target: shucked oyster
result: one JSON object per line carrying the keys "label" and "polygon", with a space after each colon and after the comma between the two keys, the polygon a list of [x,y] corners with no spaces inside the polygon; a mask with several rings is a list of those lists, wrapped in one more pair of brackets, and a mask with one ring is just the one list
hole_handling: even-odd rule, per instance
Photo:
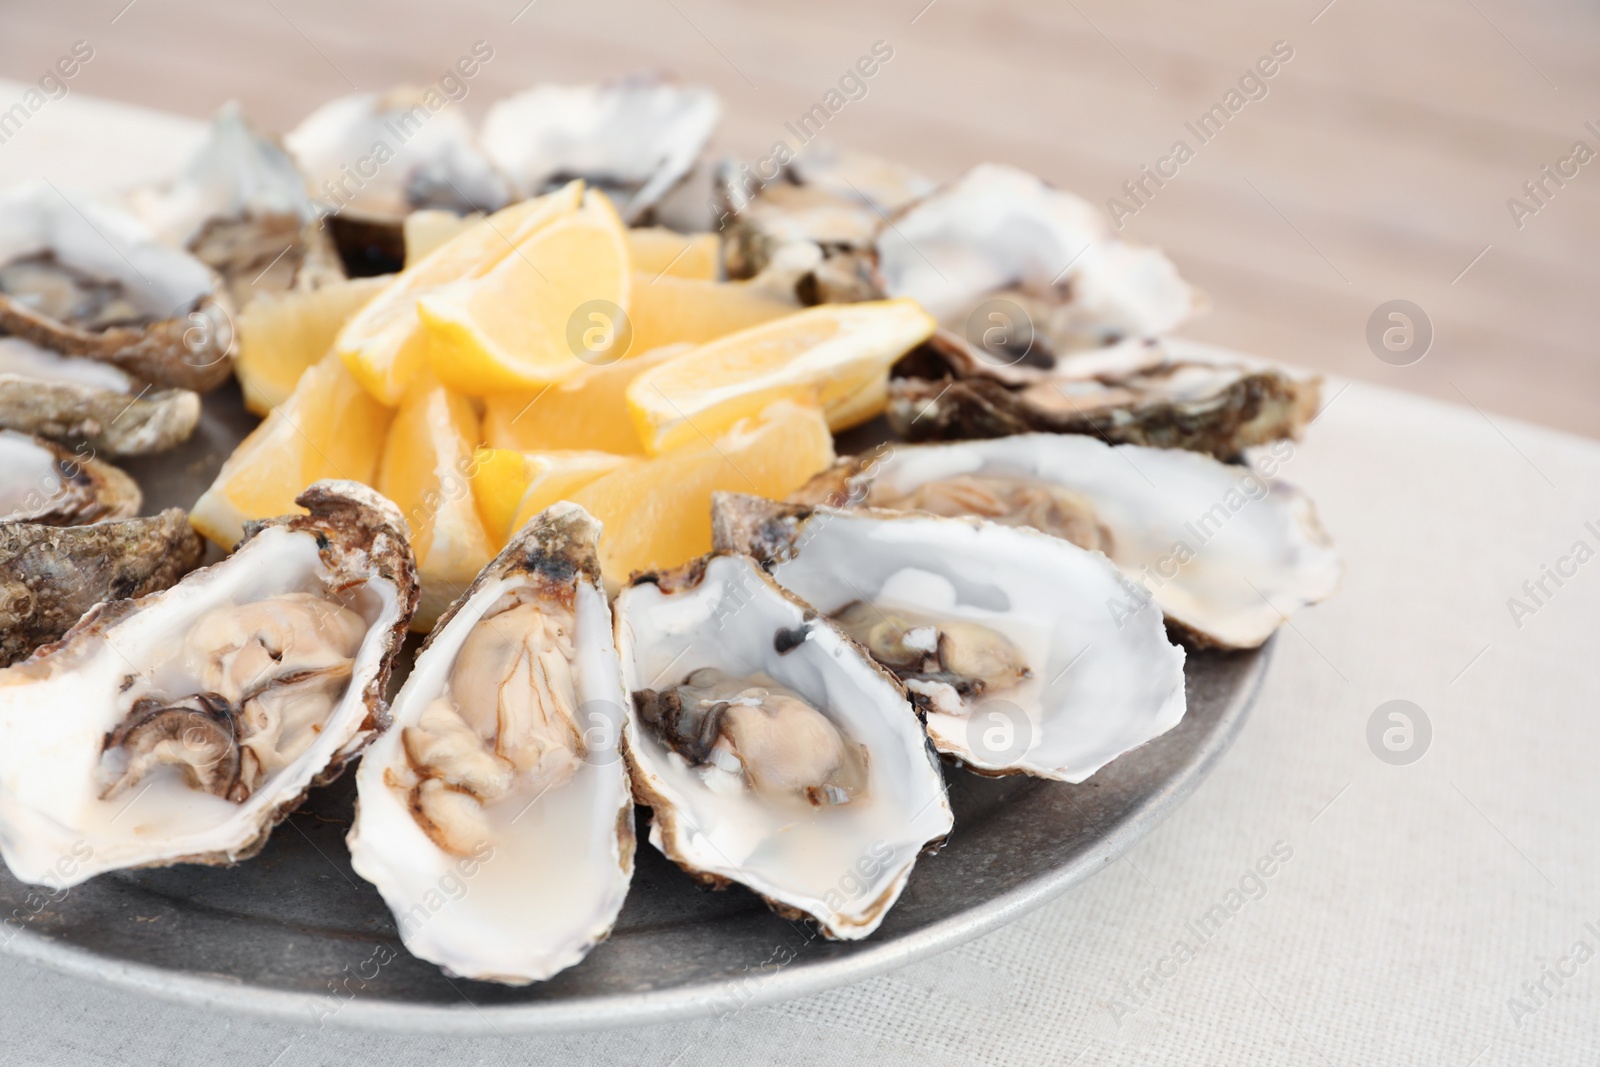
{"label": "shucked oyster", "polygon": [[111,363],[78,356],[66,356],[19,338],[0,336],[0,427],[63,440],[87,442],[93,449],[115,455],[135,455],[161,451],[189,438],[201,415],[199,395],[184,389],[151,390]]}
{"label": "shucked oyster", "polygon": [[488,112],[480,135],[483,147],[497,166],[512,179],[521,198],[539,196],[577,178],[609,194],[626,223],[636,225],[648,219],[659,202],[693,170],[720,118],[721,106],[712,90],[699,86],[681,86],[646,76],[602,85],[542,85],[499,101]]}
{"label": "shucked oyster", "polygon": [[717,186],[727,220],[724,256],[730,278],[751,277],[764,270],[780,249],[800,241],[817,245],[826,260],[816,273],[821,281],[818,301],[841,300],[858,288],[854,300],[871,296],[868,257],[885,219],[935,190],[932,182],[903,166],[821,142],[812,142],[790,161],[759,163],[755,171],[728,163],[719,168]]}
{"label": "shucked oyster", "polygon": [[652,807],[651,843],[695,877],[712,885],[742,882],[782,915],[813,918],[831,938],[859,939],[875,930],[902,890],[920,850],[944,840],[953,822],[940,771],[902,687],[830,624],[781,591],[748,557],[716,554],[672,572],[642,576],[619,596],[616,607],[617,644],[633,705],[624,733],[636,797]]}
{"label": "shucked oyster", "polygon": [[22,659],[39,646],[58,639],[92,607],[102,601],[136,598],[170,587],[200,562],[204,545],[182,510],[173,508],[152,517],[127,518],[65,528],[20,522],[0,524],[0,667]]}
{"label": "shucked oyster", "polygon": [[336,99],[313,112],[285,137],[285,143],[307,179],[318,214],[331,229],[347,270],[353,277],[397,272],[405,263],[402,221],[410,211],[438,207],[460,214],[495,211],[512,200],[511,186],[482,152],[463,113],[434,90],[405,87],[384,94],[360,93]]}
{"label": "shucked oyster", "polygon": [[[354,868],[382,892],[409,951],[460,976],[518,984],[542,979],[576,963],[608,933],[626,895],[633,869],[634,841],[631,795],[618,744],[625,702],[596,552],[600,525],[575,504],[559,503],[532,520],[439,620],[393,706],[395,726],[369,749],[358,772],[359,804],[349,843]],[[464,881],[466,893],[446,901],[438,887]]]}
{"label": "shucked oyster", "polygon": [[252,856],[312,786],[330,779],[388,722],[383,692],[417,598],[414,569],[403,520],[394,506],[369,489],[350,482],[318,482],[297,499],[310,513],[254,524],[236,554],[148,597],[100,604],[58,641],[0,673],[0,854],[19,880],[69,885],[110,869],[181,862],[230,863]]}
{"label": "shucked oyster", "polygon": [[136,378],[160,386],[206,391],[228,378],[234,341],[229,300],[215,288],[215,277],[200,260],[158,241],[138,220],[116,209],[69,199],[50,184],[40,182],[0,191],[0,331],[62,353],[109,362]]}
{"label": "shucked oyster", "polygon": [[[793,501],[976,516],[1011,525],[1026,525],[1106,554],[1128,579],[1124,588],[1097,606],[1121,622],[1143,613],[1152,601],[1187,642],[1199,647],[1246,648],[1259,646],[1296,610],[1334,594],[1343,569],[1308,497],[1284,483],[1269,480],[1253,466],[1224,464],[1194,452],[1108,444],[1088,436],[1035,434],[940,445],[898,447],[889,456],[846,458],[794,494]],[[1289,446],[1275,446],[1263,469],[1275,470]]]}
{"label": "shucked oyster", "polygon": [[715,546],[748,553],[765,562],[774,580],[824,614],[901,679],[926,716],[926,729],[935,746],[983,774],[1023,773],[1080,783],[1114,758],[1175,726],[1185,713],[1184,651],[1170,643],[1155,612],[1121,621],[1106,609],[1107,601],[1125,597],[1122,578],[1104,556],[1030,530],[971,520],[781,504],[736,494],[717,494],[714,503]]}
{"label": "shucked oyster", "polygon": [[71,451],[48,440],[9,430],[0,430],[0,523],[19,521],[52,526],[71,526],[136,515],[142,503],[142,494],[137,484],[123,471],[90,455]]}
{"label": "shucked oyster", "polygon": [[[1023,317],[1032,345],[1055,356],[1128,338],[1162,335],[1186,320],[1201,304],[1201,297],[1180,278],[1174,265],[1158,251],[1121,241],[1094,206],[1013,167],[984,163],[950,186],[917,202],[881,229],[876,240],[878,281],[886,295],[916,297],[945,327],[974,340],[996,325],[990,316]],[[1024,324],[1007,321],[998,325],[1013,330]]]}
{"label": "shucked oyster", "polygon": [[305,179],[292,158],[276,140],[254,129],[234,102],[217,112],[205,141],[178,176],[164,185],[138,188],[129,195],[128,205],[164,242],[189,251],[224,278],[235,306],[242,309],[258,293],[315,287],[344,277],[327,232],[312,221]]}
{"label": "shucked oyster", "polygon": [[1112,347],[1058,359],[1043,351],[988,350],[948,331],[940,331],[926,344],[900,361],[894,368],[886,417],[894,431],[911,440],[999,437],[1033,431],[1088,434],[1110,442],[1190,449],[1230,460],[1249,447],[1299,435],[1317,410],[1322,379],[1177,338],[1130,340]]}

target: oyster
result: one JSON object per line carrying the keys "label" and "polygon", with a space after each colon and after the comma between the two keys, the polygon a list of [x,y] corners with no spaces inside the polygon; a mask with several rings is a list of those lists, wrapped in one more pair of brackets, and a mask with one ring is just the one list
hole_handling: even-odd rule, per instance
{"label": "oyster", "polygon": [[165,242],[187,250],[223,277],[235,307],[242,308],[258,293],[315,287],[344,278],[328,233],[312,221],[305,179],[292,158],[276,140],[252,128],[236,103],[228,103],[215,116],[206,139],[177,178],[162,185],[135,189],[129,196],[129,207]]}
{"label": "oyster", "polygon": [[948,331],[942,331],[895,366],[889,386],[888,423],[901,436],[914,441],[1003,436],[1034,431],[1089,434],[1110,442],[1190,449],[1228,460],[1252,446],[1299,436],[1320,405],[1321,379],[1181,339],[1138,339],[1058,361],[1044,353],[994,355]]}
{"label": "oyster", "polygon": [[577,178],[611,196],[624,220],[632,226],[647,221],[660,201],[686,178],[697,163],[720,118],[721,106],[714,92],[702,86],[681,86],[649,76],[600,85],[542,85],[504,99],[491,107],[482,126],[481,141],[492,161],[514,181],[519,197],[531,199]]}
{"label": "oyster", "polygon": [[62,353],[109,362],[132,376],[156,386],[206,391],[229,377],[233,339],[230,300],[217,290],[214,274],[195,257],[159,242],[135,217],[100,204],[72,201],[51,185],[41,182],[0,191],[0,331]]}
{"label": "oyster", "polygon": [[409,950],[456,975],[515,984],[540,980],[576,963],[609,932],[629,887],[635,847],[632,800],[618,742],[625,702],[596,555],[600,525],[577,505],[560,502],[530,521],[439,621],[393,705],[395,726],[369,749],[358,772],[359,804],[348,840],[355,870],[381,890]]}
{"label": "oyster", "polygon": [[19,522],[0,524],[0,667],[22,659],[40,645],[56,640],[98,602],[140,597],[169,587],[201,561],[204,545],[182,510],[173,508],[152,517],[126,518],[67,528]]}
{"label": "oyster", "polygon": [[140,455],[163,450],[191,437],[198,422],[201,407],[198,395],[185,389],[151,390],[112,364],[83,357],[62,355],[19,338],[0,336],[0,427],[58,439],[87,442],[93,449],[116,455]]}
{"label": "oyster", "polygon": [[384,94],[358,93],[333,100],[311,114],[286,136],[284,142],[308,180],[317,215],[328,225],[351,277],[397,272],[405,263],[402,223],[409,211],[440,207],[460,214],[495,211],[512,200],[512,188],[481,150],[463,113],[434,90],[406,87]]}
{"label": "oyster", "polygon": [[86,454],[71,451],[53,442],[11,430],[0,431],[0,524],[19,521],[52,526],[71,526],[136,515],[142,503],[142,493],[133,479],[120,469]]}
{"label": "oyster", "polygon": [[1033,434],[941,445],[901,446],[885,457],[848,457],[816,477],[790,499],[798,502],[919,511],[945,516],[972,515],[1011,525],[1027,525],[1106,554],[1128,579],[1124,591],[1102,603],[1120,621],[1140,614],[1153,602],[1185,642],[1197,647],[1248,648],[1260,646],[1295,610],[1330,597],[1340,585],[1342,565],[1310,499],[1291,486],[1265,478],[1260,470],[1274,471],[1289,447],[1282,443],[1257,466],[1225,464],[1191,451],[1108,444],[1088,436]]}
{"label": "oyster", "polygon": [[934,191],[935,184],[904,166],[820,142],[812,142],[797,156],[780,166],[774,177],[727,163],[719,169],[716,186],[727,218],[724,255],[730,277],[751,277],[764,270],[779,249],[800,241],[817,245],[827,262],[818,272],[821,288],[816,301],[869,298],[878,295],[870,279],[868,258],[884,219]]}
{"label": "oyster", "polygon": [[718,493],[714,500],[714,542],[722,550],[743,550],[764,561],[775,581],[823,613],[900,678],[926,716],[926,730],[936,748],[983,774],[1022,773],[1080,783],[1113,759],[1174,727],[1185,713],[1184,651],[1170,643],[1155,612],[1119,620],[1106,605],[1126,597],[1122,577],[1103,555],[1032,531],[972,520],[775,503],[748,496]]}
{"label": "oyster", "polygon": [[1130,338],[1170,332],[1203,304],[1162,253],[1122,241],[1092,205],[1013,167],[984,163],[949,187],[920,200],[882,228],[875,242],[877,279],[887,295],[915,297],[946,327],[977,343],[998,328],[1012,337],[1027,333],[1028,346],[1056,355]]}
{"label": "oyster", "polygon": [[183,862],[223,864],[251,857],[312,786],[331,779],[387,722],[383,691],[417,597],[414,569],[403,520],[392,504],[355,482],[318,482],[297,499],[311,513],[255,523],[235,554],[143,599],[102,602],[60,639],[0,673],[0,852],[14,875],[27,883],[71,885],[106,870]]}
{"label": "oyster", "polygon": [[812,918],[830,938],[859,939],[874,931],[901,892],[919,852],[944,840],[953,818],[940,771],[900,683],[866,656],[835,627],[775,586],[750,558],[715,554],[670,572],[642,576],[620,594],[616,606],[617,644],[633,705],[623,733],[637,799],[652,807],[651,843],[690,874],[713,886],[742,882],[784,916]]}

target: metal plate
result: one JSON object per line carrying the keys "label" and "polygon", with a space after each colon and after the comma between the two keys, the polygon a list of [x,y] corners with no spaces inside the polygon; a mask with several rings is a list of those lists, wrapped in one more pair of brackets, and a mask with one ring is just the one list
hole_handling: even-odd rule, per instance
{"label": "metal plate", "polygon": [[[1074,787],[1030,778],[986,779],[947,767],[956,831],[942,852],[920,859],[903,896],[877,933],[862,942],[827,942],[804,924],[781,920],[745,890],[704,891],[645,843],[647,816],[641,814],[637,873],[614,933],[581,964],[544,983],[517,989],[451,978],[405,952],[377,891],[353,873],[343,839],[353,814],[354,775],[318,791],[274,836],[260,857],[234,868],[177,867],[113,873],[50,895],[0,873],[0,906],[6,951],[60,970],[181,1001],[302,1023],[465,1034],[595,1029],[726,1013],[863,979],[968,940],[1020,916],[1112,862],[1179,804],[1195,787],[1237,733],[1259,686],[1269,655],[1261,652],[1190,655],[1187,668],[1188,711],[1180,726]],[[147,489],[147,510],[190,505],[252,421],[231,385],[209,397],[197,437],[176,453],[126,465]]]}

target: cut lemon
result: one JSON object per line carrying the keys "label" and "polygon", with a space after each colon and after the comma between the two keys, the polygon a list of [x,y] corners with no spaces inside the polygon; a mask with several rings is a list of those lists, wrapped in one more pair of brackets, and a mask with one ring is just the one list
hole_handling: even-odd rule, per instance
{"label": "cut lemon", "polygon": [[640,272],[633,279],[631,315],[633,340],[630,352],[642,354],[664,345],[683,342],[701,344],[800,310],[799,302],[782,299],[765,286],[750,282],[718,282],[678,277],[650,275]]}
{"label": "cut lemon", "polygon": [[895,360],[931,335],[937,323],[915,300],[903,298],[885,301],[819,306],[706,344],[640,373],[627,388],[627,400],[639,437],[647,452],[660,453],[718,434],[776,400],[783,399],[819,406],[828,416],[831,427],[839,430],[866,420],[883,408],[888,369]]}
{"label": "cut lemon", "polygon": [[423,631],[430,629],[440,613],[466,589],[494,552],[477,510],[471,485],[474,445],[478,436],[477,418],[468,399],[442,386],[425,373],[414,380],[391,424],[375,487],[397,505],[408,524],[422,588],[418,610],[411,629]]}
{"label": "cut lemon", "polygon": [[302,376],[289,398],[279,406],[235,449],[210,487],[193,506],[190,523],[203,535],[229,551],[242,538],[244,521],[302,512],[293,499],[319,478],[339,478],[372,484],[393,412],[369,396],[331,352]]}
{"label": "cut lemon", "polygon": [[484,435],[486,443],[493,448],[533,452],[560,450],[590,450],[625,455],[644,454],[624,398],[628,385],[639,373],[692,349],[691,345],[669,345],[640,356],[602,366],[588,367],[568,380],[535,393],[499,394],[485,398]]}
{"label": "cut lemon", "polygon": [[239,347],[234,366],[247,409],[262,417],[289,397],[302,374],[328,353],[343,325],[392,280],[388,276],[337,281],[313,290],[262,293],[237,314]]}
{"label": "cut lemon", "polygon": [[412,378],[427,363],[427,337],[417,313],[417,299],[441,286],[486,274],[537,231],[578,211],[583,183],[575,181],[556,192],[503,209],[449,240],[397,276],[345,325],[336,342],[336,349],[350,371],[372,395],[390,406],[398,404]]}
{"label": "cut lemon", "polygon": [[832,439],[820,410],[779,402],[754,419],[740,422],[714,443],[628,464],[574,492],[570,499],[584,507],[606,526],[600,549],[602,568],[608,584],[613,590],[637,571],[676,566],[711,549],[710,494],[725,490],[781,499],[833,462]]}
{"label": "cut lemon", "polygon": [[592,451],[559,451],[531,453],[494,449],[478,449],[473,486],[480,514],[492,539],[502,545],[528,521],[554,503],[570,498],[575,491],[633,461],[627,457]]}
{"label": "cut lemon", "polygon": [[411,212],[402,220],[406,268],[412,268],[438,248],[482,221],[484,217],[479,214],[459,215],[452,211],[440,209],[424,209]]}
{"label": "cut lemon", "polygon": [[470,395],[481,396],[562,381],[590,365],[613,361],[628,345],[627,317],[633,278],[624,225],[605,197],[589,193],[579,211],[536,233],[490,271],[423,296],[416,306],[429,336],[429,362],[440,381]]}
{"label": "cut lemon", "polygon": [[712,281],[718,277],[721,241],[716,233],[681,234],[662,227],[647,227],[628,230],[628,239],[635,270],[654,278],[661,275],[689,279]]}

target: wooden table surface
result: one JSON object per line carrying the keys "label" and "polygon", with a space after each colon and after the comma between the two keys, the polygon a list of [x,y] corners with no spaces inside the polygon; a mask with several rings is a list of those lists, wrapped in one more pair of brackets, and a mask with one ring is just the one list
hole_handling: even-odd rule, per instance
{"label": "wooden table surface", "polygon": [[[905,161],[942,180],[984,159],[1015,163],[1103,205],[1117,196],[1131,209],[1124,232],[1165,248],[1215,306],[1185,332],[1232,347],[1474,406],[1485,414],[1484,432],[1506,434],[1499,413],[1600,437],[1600,365],[1593,336],[1600,321],[1600,162],[1571,162],[1576,141],[1600,153],[1600,9],[1571,0],[1295,0],[986,2],[971,0],[735,4],[724,0],[390,0],[238,0],[102,0],[40,4],[0,0],[0,75],[34,82],[82,40],[94,51],[67,88],[201,117],[235,97],[260,124],[282,132],[332,95],[435,80],[480,39],[495,51],[469,88],[469,111],[533,82],[598,80],[648,68],[714,86],[726,103],[719,148],[757,158],[880,40],[894,55],[827,126],[829,138]],[[1385,365],[1369,349],[1366,326],[1376,307],[1397,298],[1423,307],[1435,333],[1427,357],[1407,367]],[[1275,44],[1293,55],[1204,143],[1187,127],[1225,96]],[[1135,203],[1122,190],[1182,140],[1194,151],[1173,177]]]}

